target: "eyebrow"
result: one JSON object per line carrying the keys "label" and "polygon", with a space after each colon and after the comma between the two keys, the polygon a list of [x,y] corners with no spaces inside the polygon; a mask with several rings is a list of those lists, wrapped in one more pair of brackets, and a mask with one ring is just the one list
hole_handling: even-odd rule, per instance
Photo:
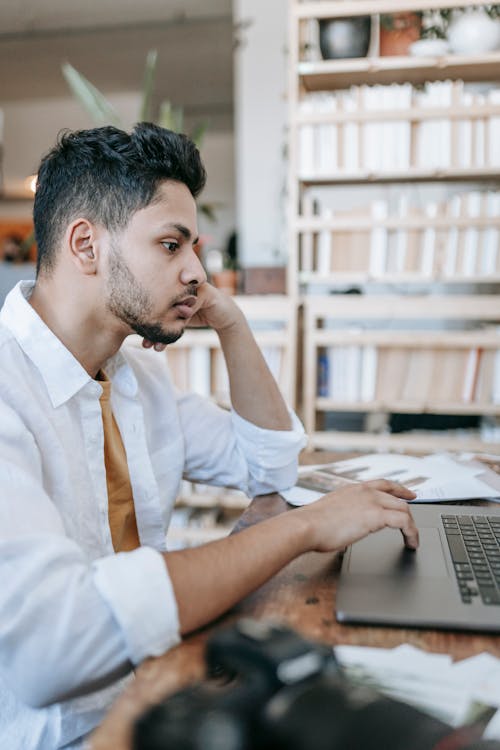
{"label": "eyebrow", "polygon": [[[186,226],[179,223],[170,223],[161,228],[164,230],[172,229],[176,229],[186,240],[190,240],[192,238],[192,234],[190,230]],[[199,241],[199,237],[196,237],[191,244],[196,245]]]}

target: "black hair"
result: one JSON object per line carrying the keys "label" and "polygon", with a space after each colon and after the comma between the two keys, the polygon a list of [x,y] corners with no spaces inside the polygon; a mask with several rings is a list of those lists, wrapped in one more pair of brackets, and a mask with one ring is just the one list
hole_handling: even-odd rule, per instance
{"label": "black hair", "polygon": [[195,199],[205,185],[206,173],[196,146],[188,137],[146,122],[137,124],[130,134],[111,126],[78,131],[63,131],[56,144],[42,160],[38,173],[34,205],[35,236],[38,250],[37,271],[50,272],[54,266],[57,247],[69,222],[80,215],[113,231],[125,227],[133,214],[153,202],[159,185],[163,180],[174,180],[185,184]]}

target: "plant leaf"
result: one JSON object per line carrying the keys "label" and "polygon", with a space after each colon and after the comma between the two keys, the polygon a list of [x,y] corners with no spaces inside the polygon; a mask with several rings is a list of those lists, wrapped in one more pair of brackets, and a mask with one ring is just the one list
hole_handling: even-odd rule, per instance
{"label": "plant leaf", "polygon": [[204,138],[206,132],[208,128],[208,124],[206,121],[202,121],[194,126],[192,133],[190,135],[191,140],[193,141],[198,148],[200,148]]}
{"label": "plant leaf", "polygon": [[120,118],[113,107],[97,88],[81,74],[69,63],[63,63],[62,70],[64,76],[72,92],[97,125],[109,124],[121,126]]}
{"label": "plant leaf", "polygon": [[152,121],[152,101],[154,86],[158,53],[156,49],[153,49],[148,52],[145,66],[142,91],[142,99],[139,118],[140,121]]}
{"label": "plant leaf", "polygon": [[158,124],[162,127],[169,129],[175,132],[182,133],[183,131],[183,111],[182,107],[173,106],[170,101],[166,100],[161,103]]}
{"label": "plant leaf", "polygon": [[198,211],[203,215],[211,222],[215,224],[217,220],[214,205],[206,203],[198,204]]}

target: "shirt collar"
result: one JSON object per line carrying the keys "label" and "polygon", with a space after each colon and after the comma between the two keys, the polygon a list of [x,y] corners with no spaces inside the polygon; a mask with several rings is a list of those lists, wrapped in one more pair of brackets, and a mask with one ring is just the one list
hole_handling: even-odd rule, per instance
{"label": "shirt collar", "polygon": [[[20,281],[8,295],[0,312],[0,320],[11,332],[26,355],[33,363],[38,370],[46,385],[52,404],[56,408],[67,401],[88,384],[92,384],[98,397],[102,392],[102,388],[88,373],[39,316],[28,301],[34,286],[34,281]],[[134,395],[137,389],[137,382],[123,355],[119,352],[104,365],[106,372],[111,381],[116,380],[117,388],[128,396]]]}

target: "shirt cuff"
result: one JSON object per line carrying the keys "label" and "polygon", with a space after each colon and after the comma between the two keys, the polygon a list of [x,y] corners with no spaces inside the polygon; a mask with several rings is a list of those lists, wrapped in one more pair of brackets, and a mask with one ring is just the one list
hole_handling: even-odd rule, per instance
{"label": "shirt cuff", "polygon": [[162,654],[180,642],[178,613],[176,600],[165,562],[161,554],[150,547],[142,547],[134,551],[121,553],[100,559],[93,564],[95,585],[103,598],[110,607],[122,631],[127,645],[129,658],[136,665],[148,657]]}
{"label": "shirt cuff", "polygon": [[292,424],[292,429],[283,431],[264,429],[244,419],[232,409],[231,415],[238,443],[246,459],[251,477],[249,489],[251,496],[286,489],[294,485],[297,477],[298,457],[299,451],[308,443],[303,426],[294,412],[288,409]]}

